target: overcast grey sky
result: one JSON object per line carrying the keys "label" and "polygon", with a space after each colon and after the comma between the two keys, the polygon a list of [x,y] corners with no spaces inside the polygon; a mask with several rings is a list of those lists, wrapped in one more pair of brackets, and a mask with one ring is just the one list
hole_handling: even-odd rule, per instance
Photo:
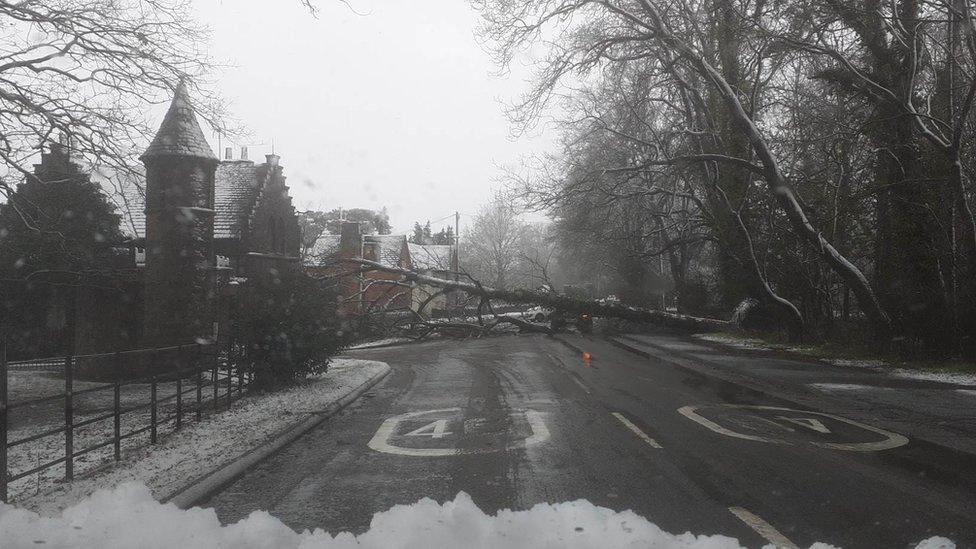
{"label": "overcast grey sky", "polygon": [[[458,210],[471,215],[489,196],[500,164],[515,164],[521,155],[551,148],[552,135],[537,135],[512,141],[503,105],[519,96],[529,72],[518,66],[508,78],[493,77],[496,68],[474,36],[479,17],[465,0],[351,0],[352,5],[367,16],[357,16],[337,0],[318,0],[322,10],[318,19],[311,17],[298,0],[194,0],[201,20],[213,29],[213,55],[235,65],[221,73],[219,87],[231,103],[232,112],[253,132],[248,146],[253,160],[270,151],[272,139],[286,169],[296,206],[300,209],[371,208],[387,207],[395,230],[406,230],[414,220],[440,219]],[[217,150],[217,138],[211,133],[212,146]]]}

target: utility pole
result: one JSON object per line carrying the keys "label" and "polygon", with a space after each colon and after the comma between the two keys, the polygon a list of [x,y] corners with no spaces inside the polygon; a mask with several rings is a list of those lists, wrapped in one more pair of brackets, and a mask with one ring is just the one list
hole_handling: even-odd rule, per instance
{"label": "utility pole", "polygon": [[661,310],[665,312],[667,308],[665,295],[664,276],[664,255],[662,252],[659,256],[659,277],[661,285]]}
{"label": "utility pole", "polygon": [[[455,213],[455,256],[454,277],[456,282],[459,281],[460,261],[460,253],[459,249],[460,235],[459,229],[460,215],[457,210]],[[454,301],[456,306],[460,301],[460,293],[456,293]]]}
{"label": "utility pole", "polygon": [[460,269],[460,247],[459,249],[460,235],[459,229],[460,223],[460,214],[456,210],[455,215],[455,260],[457,264],[455,267],[455,281],[459,280],[458,272]]}

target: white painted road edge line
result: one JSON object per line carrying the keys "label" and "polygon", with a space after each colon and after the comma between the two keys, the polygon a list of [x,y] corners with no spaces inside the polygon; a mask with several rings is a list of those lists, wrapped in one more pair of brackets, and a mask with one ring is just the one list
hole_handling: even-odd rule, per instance
{"label": "white painted road edge line", "polygon": [[649,445],[655,448],[659,449],[663,448],[657,441],[650,437],[620,413],[614,412],[611,414],[625,426],[636,434]]}
{"label": "white painted road edge line", "polygon": [[780,549],[799,549],[798,546],[787,538],[774,527],[756,515],[740,507],[730,507],[729,511],[765,539]]}

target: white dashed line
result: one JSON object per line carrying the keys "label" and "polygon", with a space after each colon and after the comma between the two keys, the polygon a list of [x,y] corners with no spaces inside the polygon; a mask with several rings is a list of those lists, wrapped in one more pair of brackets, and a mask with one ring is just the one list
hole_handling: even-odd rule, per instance
{"label": "white dashed line", "polygon": [[657,441],[650,437],[620,413],[614,412],[611,414],[625,426],[637,435],[648,444],[654,448],[661,449],[663,448]]}
{"label": "white dashed line", "polygon": [[740,507],[730,507],[729,511],[764,538],[765,539],[780,549],[798,549],[798,546],[791,541],[771,525],[756,515]]}

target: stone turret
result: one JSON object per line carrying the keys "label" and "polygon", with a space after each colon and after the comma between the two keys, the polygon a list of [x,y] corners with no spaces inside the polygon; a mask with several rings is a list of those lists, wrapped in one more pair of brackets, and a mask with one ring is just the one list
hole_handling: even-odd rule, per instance
{"label": "stone turret", "polygon": [[214,205],[215,171],[219,161],[205,139],[187,96],[186,88],[181,82],[156,136],[141,158],[146,168],[146,234],[145,300],[145,344],[150,345],[168,345],[188,343],[211,334],[215,293],[214,268]]}

